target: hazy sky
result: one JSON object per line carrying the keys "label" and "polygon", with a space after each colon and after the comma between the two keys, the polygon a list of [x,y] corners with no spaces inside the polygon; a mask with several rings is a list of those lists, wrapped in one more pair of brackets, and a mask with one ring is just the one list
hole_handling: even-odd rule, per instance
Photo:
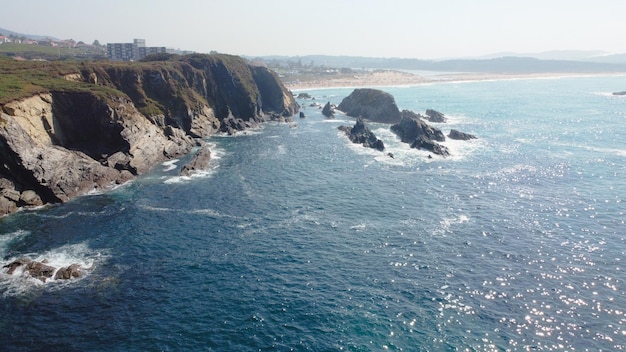
{"label": "hazy sky", "polygon": [[426,58],[465,57],[509,51],[526,53],[553,50],[599,50],[615,53],[626,53],[626,0],[531,0],[519,1],[497,0],[286,0],[87,0],[22,0],[4,2],[0,11],[0,27],[22,33],[47,35],[90,43],[97,39],[104,44],[110,42],[131,42],[133,38],[145,38],[148,46],[163,46],[205,52],[212,51],[243,55],[300,55],[315,54]]}

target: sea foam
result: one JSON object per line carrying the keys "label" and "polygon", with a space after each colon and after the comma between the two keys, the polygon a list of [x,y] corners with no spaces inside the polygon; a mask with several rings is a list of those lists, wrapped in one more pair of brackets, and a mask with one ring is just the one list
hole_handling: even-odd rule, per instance
{"label": "sea foam", "polygon": [[[0,269],[0,291],[3,296],[13,296],[25,294],[37,288],[56,289],[62,288],[84,279],[97,267],[107,260],[109,256],[105,250],[95,250],[89,247],[86,242],[76,244],[66,245],[46,251],[38,253],[26,253],[12,256],[0,263],[4,266],[18,259],[26,257],[32,260],[40,262],[44,261],[47,265],[57,268],[52,276],[44,282],[31,276],[19,267],[12,274],[8,274],[6,268]],[[56,272],[61,268],[70,266],[77,263],[80,267],[81,277],[68,280],[54,280]],[[19,232],[10,235],[14,240],[28,233]]]}

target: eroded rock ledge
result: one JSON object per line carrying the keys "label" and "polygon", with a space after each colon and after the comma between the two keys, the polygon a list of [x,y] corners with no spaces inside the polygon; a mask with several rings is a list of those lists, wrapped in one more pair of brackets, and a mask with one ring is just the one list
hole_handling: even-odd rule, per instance
{"label": "eroded rock ledge", "polygon": [[[0,215],[9,214],[24,206],[63,202],[92,190],[127,181],[145,172],[155,164],[190,152],[200,139],[218,131],[231,133],[271,120],[287,121],[299,110],[293,97],[274,73],[264,67],[253,66],[237,56],[219,55],[191,55],[165,62],[125,63],[98,62],[74,64],[70,73],[59,74],[60,68],[37,72],[49,75],[35,92],[3,103],[0,108]],[[24,62],[19,68],[26,72],[33,63]],[[1,77],[10,77],[9,72]]]}

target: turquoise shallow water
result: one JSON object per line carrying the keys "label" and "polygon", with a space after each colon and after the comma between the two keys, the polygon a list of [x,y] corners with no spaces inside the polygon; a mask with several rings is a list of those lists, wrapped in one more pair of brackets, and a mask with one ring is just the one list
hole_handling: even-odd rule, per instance
{"label": "turquoise shallow water", "polygon": [[[609,95],[625,89],[626,77],[573,78],[437,84],[414,87],[383,88],[394,95],[399,107],[421,112],[430,107],[448,114],[450,123],[437,125],[447,133],[451,127],[477,135],[480,139],[468,142],[448,142],[453,157],[428,159],[426,152],[408,149],[382,124],[368,124],[396,158],[349,143],[336,126],[353,124],[352,118],[341,116],[329,121],[304,100],[306,119],[295,118],[296,128],[274,123],[235,137],[212,136],[214,161],[211,170],[192,179],[175,177],[186,159],[161,165],[135,182],[106,193],[87,196],[60,206],[20,213],[0,220],[0,260],[4,263],[25,255],[59,264],[78,262],[89,269],[83,279],[67,283],[51,282],[44,284],[0,273],[0,349],[10,351],[50,350],[69,351],[196,351],[335,350],[362,351],[397,350],[622,350],[626,348],[626,286],[624,282],[626,166],[626,98]],[[352,89],[308,91],[320,102],[340,102]]]}

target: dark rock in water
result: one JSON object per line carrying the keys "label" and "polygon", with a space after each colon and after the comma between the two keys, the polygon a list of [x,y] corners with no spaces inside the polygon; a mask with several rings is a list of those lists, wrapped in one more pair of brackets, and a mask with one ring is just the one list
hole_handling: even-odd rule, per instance
{"label": "dark rock in water", "polygon": [[301,93],[299,93],[297,97],[299,99],[311,99],[311,95],[307,93],[303,92]]}
{"label": "dark rock in water", "polygon": [[344,112],[349,116],[360,117],[371,121],[383,123],[398,123],[401,118],[400,112],[392,95],[377,89],[364,88],[360,89],[356,89],[338,105],[338,109]]}
{"label": "dark rock in water", "polygon": [[430,126],[420,119],[410,114],[404,113],[400,123],[391,126],[391,131],[398,135],[402,142],[410,144],[412,148],[425,149],[442,156],[446,156],[450,155],[448,149],[444,146],[439,145],[436,141],[445,142],[445,137],[439,129]]}
{"label": "dark rock in water", "polygon": [[71,265],[67,267],[63,267],[58,270],[55,276],[55,280],[61,279],[66,280],[68,280],[72,278],[78,278],[81,276],[80,265],[78,264],[71,264]]}
{"label": "dark rock in water", "polygon": [[21,266],[25,266],[31,262],[32,262],[32,260],[28,258],[20,258],[8,264],[3,266],[3,268],[8,268],[7,274],[12,275],[17,268]]}
{"label": "dark rock in water", "polygon": [[204,170],[208,167],[210,160],[211,156],[210,149],[206,146],[201,147],[194,156],[192,160],[187,164],[182,167],[180,174],[182,176],[189,176],[196,171],[200,170]]}
{"label": "dark rock in water", "polygon": [[338,128],[346,133],[349,139],[354,143],[359,143],[366,147],[374,148],[380,151],[383,151],[385,147],[382,141],[376,137],[374,133],[370,131],[361,118],[358,118],[354,126],[351,128],[347,126],[339,126]]}
{"label": "dark rock in water", "polygon": [[626,91],[622,91],[618,92],[614,92],[613,95],[620,96],[626,95]]}
{"label": "dark rock in water", "polygon": [[334,107],[329,103],[331,102],[327,102],[327,104],[323,107],[322,112],[323,115],[330,118],[330,117],[334,117]]}
{"label": "dark rock in water", "polygon": [[414,112],[410,110],[406,110],[406,109],[401,111],[401,117],[411,118],[416,119],[426,119],[426,117],[420,114]]}
{"label": "dark rock in water", "polygon": [[439,144],[432,140],[427,138],[424,135],[420,136],[411,143],[411,148],[422,149],[429,150],[435,154],[440,155],[445,157],[450,155],[448,148]]}
{"label": "dark rock in water", "polygon": [[426,117],[425,117],[428,121],[436,123],[445,123],[447,120],[444,114],[435,110],[429,109],[427,109],[426,112]]}
{"label": "dark rock in water", "polygon": [[299,117],[301,118],[305,118],[307,116],[303,113],[305,112],[300,111],[299,113]]}
{"label": "dark rock in water", "polygon": [[[16,269],[20,267],[24,267],[23,269],[25,274],[30,276],[43,282],[52,277],[56,269],[55,267],[48,265],[48,261],[44,259],[41,262],[32,260],[29,258],[20,258],[2,267],[4,268],[8,268],[7,274],[13,275]],[[80,268],[80,264],[71,264],[71,266],[60,268],[54,276],[54,280],[59,279],[68,280],[72,278],[77,278],[81,276]]]}
{"label": "dark rock in water", "polygon": [[448,135],[449,138],[456,140],[464,140],[477,139],[477,137],[471,134],[466,133],[453,129],[452,128],[450,132]]}
{"label": "dark rock in water", "polygon": [[395,158],[394,154],[390,152],[386,154],[388,155],[386,156],[388,156],[393,159],[394,158]]}
{"label": "dark rock in water", "polygon": [[423,135],[429,139],[441,142],[445,141],[445,136],[442,131],[429,125],[420,119],[415,117],[415,114],[403,109],[401,121],[397,124],[391,126],[391,130],[399,136],[404,143],[410,143],[420,136]]}
{"label": "dark rock in water", "polygon": [[35,261],[31,261],[26,265],[25,269],[32,277],[40,280],[43,282],[52,277],[56,268],[45,264],[46,263]]}

